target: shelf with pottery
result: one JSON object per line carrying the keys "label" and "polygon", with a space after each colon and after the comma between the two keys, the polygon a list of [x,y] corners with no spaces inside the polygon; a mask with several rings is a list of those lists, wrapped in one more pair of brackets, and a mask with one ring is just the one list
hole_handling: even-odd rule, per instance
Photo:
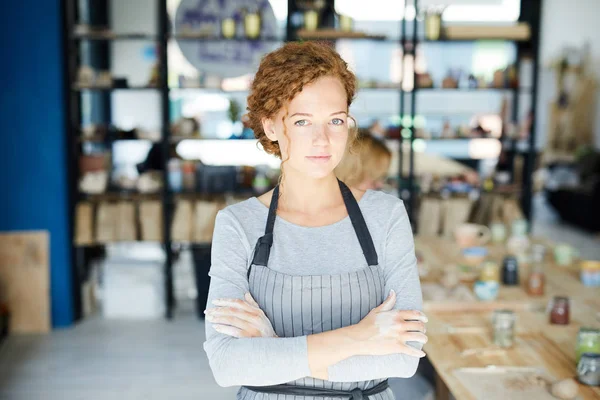
{"label": "shelf with pottery", "polygon": [[81,200],[92,202],[117,201],[129,201],[152,200],[159,200],[163,193],[159,192],[143,193],[135,190],[109,190],[99,193],[87,193],[83,192],[79,193]]}
{"label": "shelf with pottery", "polygon": [[233,37],[215,36],[211,34],[196,34],[193,33],[189,34],[180,34],[170,35],[169,39],[173,40],[182,41],[214,42],[272,42],[277,43],[286,41],[284,37],[272,37],[266,36],[252,37]]}
{"label": "shelf with pottery", "polygon": [[[385,35],[376,35],[358,31],[331,29],[322,28],[314,30],[302,29],[298,30],[297,33],[298,38],[305,40],[328,40],[351,39],[371,40],[378,41],[385,41],[390,39]],[[399,39],[394,41],[399,43]]]}
{"label": "shelf with pottery", "polygon": [[[227,94],[248,94],[250,89],[249,88],[233,89],[224,89],[220,87],[216,87],[198,86],[191,85],[187,86],[172,86],[168,89],[172,92],[183,91],[199,91],[216,93]],[[367,81],[363,82],[359,81],[358,94],[362,91],[382,91],[387,90],[400,91],[401,89],[400,85],[395,83],[371,83]]]}
{"label": "shelf with pottery", "polygon": [[71,40],[78,41],[158,41],[159,37],[156,35],[147,34],[143,33],[127,33],[123,34],[108,32],[104,33],[75,34],[71,35]]}
{"label": "shelf with pottery", "polygon": [[159,35],[148,33],[137,32],[123,33],[114,32],[106,26],[100,26],[90,25],[83,23],[76,23],[70,36],[70,40],[99,40],[103,41],[118,40],[152,40],[156,41],[160,39]]}
{"label": "shelf with pottery", "polygon": [[[503,94],[509,93],[516,90],[522,90],[520,91],[531,90],[528,88],[521,88],[499,87],[475,87],[459,88],[461,87],[454,88],[432,87],[417,87],[414,89],[418,92],[437,92],[457,94],[460,93],[480,93],[487,92],[491,93],[495,92]],[[407,92],[410,93],[410,91]]]}
{"label": "shelf with pottery", "polygon": [[74,85],[71,90],[75,92],[94,91],[110,92],[117,91],[159,91],[161,88],[154,86],[125,86],[121,87],[109,86],[94,86]]}

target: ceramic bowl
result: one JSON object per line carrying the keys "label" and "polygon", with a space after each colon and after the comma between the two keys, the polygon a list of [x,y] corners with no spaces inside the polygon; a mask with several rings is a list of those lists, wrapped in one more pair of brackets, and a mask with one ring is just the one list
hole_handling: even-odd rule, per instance
{"label": "ceramic bowl", "polygon": [[497,297],[499,288],[499,283],[494,281],[476,281],[474,285],[474,290],[475,294],[479,300],[485,301],[489,301],[493,300]]}
{"label": "ceramic bowl", "polygon": [[484,261],[488,254],[488,250],[484,247],[469,247],[462,250],[463,261],[465,265],[467,265],[475,267],[480,265]]}

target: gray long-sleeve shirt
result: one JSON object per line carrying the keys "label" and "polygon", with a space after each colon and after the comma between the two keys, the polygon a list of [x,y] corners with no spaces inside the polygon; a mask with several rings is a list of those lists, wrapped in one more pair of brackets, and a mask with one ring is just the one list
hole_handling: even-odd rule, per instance
{"label": "gray long-sleeve shirt", "polygon": [[[279,384],[310,376],[307,347],[307,336],[272,338],[235,338],[215,331],[210,322],[206,321],[206,340],[203,345],[216,381],[221,386],[238,386],[242,385],[261,386]],[[269,268],[291,275],[339,274],[363,268],[367,264],[349,217],[330,225],[319,227],[303,227],[277,217],[274,229],[274,243],[269,260]],[[422,297],[415,257],[413,236],[405,208],[401,200],[386,193],[368,190],[358,202],[371,235],[384,273],[386,297],[392,288],[398,294],[394,309],[411,310],[422,310]],[[253,198],[228,207],[217,214],[212,245],[212,263],[209,273],[211,279],[207,308],[215,307],[211,302],[217,298],[242,298],[249,289],[247,274],[256,240],[264,234],[268,210],[257,198]],[[329,381],[348,382],[394,377],[410,377],[416,370],[420,359],[402,354],[381,356],[352,356],[328,368]]]}

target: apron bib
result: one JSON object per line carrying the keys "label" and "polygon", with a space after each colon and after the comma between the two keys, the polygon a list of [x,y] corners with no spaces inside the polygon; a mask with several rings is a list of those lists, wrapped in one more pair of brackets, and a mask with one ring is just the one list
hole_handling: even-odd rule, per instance
{"label": "apron bib", "polygon": [[[342,182],[338,180],[341,192],[350,218],[368,265],[344,274],[326,275],[291,275],[279,272],[268,267],[269,254],[273,241],[273,231],[279,194],[279,185],[273,192],[264,236],[257,241],[252,262],[248,271],[249,291],[271,322],[274,330],[279,337],[293,337],[314,334],[332,330],[358,323],[374,308],[380,305],[384,300],[384,280],[372,239],[357,202],[349,188]],[[264,399],[291,400],[319,400],[343,398],[357,400],[367,399],[378,400],[393,400],[394,396],[388,387],[386,379],[352,382],[334,382],[308,377],[286,383],[284,384],[271,386],[241,386],[236,399],[260,400]]]}

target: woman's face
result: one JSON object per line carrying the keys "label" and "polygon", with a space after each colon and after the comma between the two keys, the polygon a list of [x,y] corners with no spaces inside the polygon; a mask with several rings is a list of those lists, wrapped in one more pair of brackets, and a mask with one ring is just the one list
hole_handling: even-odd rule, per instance
{"label": "woman's face", "polygon": [[263,127],[269,139],[278,141],[286,173],[291,170],[305,176],[315,178],[322,178],[328,176],[338,164],[343,156],[348,138],[348,115],[347,98],[345,90],[339,79],[332,77],[322,77],[311,84],[304,86],[303,90],[295,96],[285,109],[281,110],[274,118],[263,121]]}

